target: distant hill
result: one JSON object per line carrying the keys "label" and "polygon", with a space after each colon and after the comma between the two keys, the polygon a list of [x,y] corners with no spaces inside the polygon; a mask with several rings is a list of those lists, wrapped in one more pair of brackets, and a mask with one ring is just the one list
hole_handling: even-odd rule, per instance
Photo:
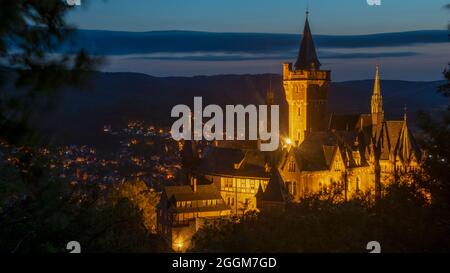
{"label": "distant hill", "polygon": [[[264,104],[265,94],[271,83],[276,95],[276,103],[281,104],[281,120],[287,120],[286,104],[281,83],[281,76],[272,74],[252,75],[229,75],[186,77],[173,77],[161,78],[135,73],[97,73],[89,81],[85,87],[65,90],[55,102],[53,107],[36,117],[36,125],[49,134],[54,136],[56,140],[68,143],[94,143],[102,142],[99,138],[103,125],[110,124],[114,127],[124,123],[130,119],[138,119],[148,121],[160,126],[170,126],[174,120],[170,118],[170,111],[175,104],[193,104],[193,96],[202,96],[204,105],[209,104],[217,104],[221,105],[230,104]],[[435,112],[443,109],[447,103],[436,91],[439,82],[381,81],[384,103],[384,109],[388,118],[402,118],[404,104],[407,104],[410,121],[414,123],[415,117],[414,113],[420,109]],[[373,83],[372,79],[362,81],[332,82],[329,100],[330,111],[342,113],[363,112],[369,112],[370,99]],[[286,130],[285,123],[282,129]]]}

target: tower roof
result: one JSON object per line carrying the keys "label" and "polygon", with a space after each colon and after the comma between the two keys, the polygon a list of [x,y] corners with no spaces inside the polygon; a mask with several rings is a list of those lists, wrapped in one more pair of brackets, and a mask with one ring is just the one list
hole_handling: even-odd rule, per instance
{"label": "tower roof", "polygon": [[381,96],[380,78],[379,75],[379,67],[380,66],[376,65],[376,73],[375,78],[373,91],[373,95],[379,95]]}
{"label": "tower roof", "polygon": [[278,202],[283,202],[287,201],[288,197],[286,191],[283,180],[277,168],[272,168],[270,180],[269,181],[266,188],[266,191],[260,195],[263,201]]}
{"label": "tower roof", "polygon": [[303,33],[299,51],[297,60],[295,64],[295,69],[299,70],[304,69],[310,69],[314,68],[319,69],[321,64],[318,59],[311,32],[308,19],[308,11],[306,14],[306,19]]}

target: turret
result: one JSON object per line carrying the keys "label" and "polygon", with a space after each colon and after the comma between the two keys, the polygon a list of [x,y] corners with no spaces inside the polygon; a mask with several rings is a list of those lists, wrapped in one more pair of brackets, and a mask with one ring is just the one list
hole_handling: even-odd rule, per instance
{"label": "turret", "polygon": [[382,103],[382,99],[380,83],[379,71],[379,67],[377,64],[376,69],[376,71],[373,90],[373,94],[371,100],[371,106],[372,124],[376,126],[376,127],[380,126],[383,122],[384,118],[384,113]]}
{"label": "turret", "polygon": [[321,64],[318,58],[314,44],[309,23],[307,11],[304,29],[297,59],[294,66],[290,63],[283,64],[283,83],[285,94],[289,107],[289,140],[292,145],[300,145],[303,141],[307,133],[318,131],[322,131],[326,129],[326,121],[328,97],[328,93],[330,78],[330,71],[320,69]]}

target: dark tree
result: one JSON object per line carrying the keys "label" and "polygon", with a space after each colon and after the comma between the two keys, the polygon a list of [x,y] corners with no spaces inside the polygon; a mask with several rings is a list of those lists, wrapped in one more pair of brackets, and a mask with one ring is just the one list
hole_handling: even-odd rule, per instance
{"label": "dark tree", "polygon": [[[61,46],[69,43],[75,29],[65,23],[65,17],[72,7],[68,6],[64,0],[47,0],[43,1],[27,0],[0,0],[0,59],[7,69],[1,69],[2,74],[11,69],[14,71],[14,83],[17,94],[7,93],[4,86],[6,78],[0,78],[0,138],[11,143],[22,143],[30,139],[31,133],[28,122],[33,109],[39,108],[39,102],[42,102],[44,97],[55,92],[65,85],[72,85],[79,82],[81,78],[91,71],[100,60],[89,57],[83,50],[74,49],[69,53],[63,54],[58,52]],[[53,52],[58,54],[50,56]]]}

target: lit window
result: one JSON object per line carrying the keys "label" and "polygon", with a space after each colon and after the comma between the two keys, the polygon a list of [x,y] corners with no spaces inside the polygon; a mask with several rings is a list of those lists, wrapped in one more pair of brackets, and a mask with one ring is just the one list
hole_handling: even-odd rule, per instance
{"label": "lit window", "polygon": [[335,169],[336,171],[340,171],[341,169],[341,162],[339,161],[338,160],[335,164]]}
{"label": "lit window", "polygon": [[233,186],[233,182],[232,178],[225,178],[225,185],[224,185],[227,190],[230,190]]}
{"label": "lit window", "polygon": [[290,172],[294,172],[296,171],[295,162],[292,158],[288,165],[288,171]]}

